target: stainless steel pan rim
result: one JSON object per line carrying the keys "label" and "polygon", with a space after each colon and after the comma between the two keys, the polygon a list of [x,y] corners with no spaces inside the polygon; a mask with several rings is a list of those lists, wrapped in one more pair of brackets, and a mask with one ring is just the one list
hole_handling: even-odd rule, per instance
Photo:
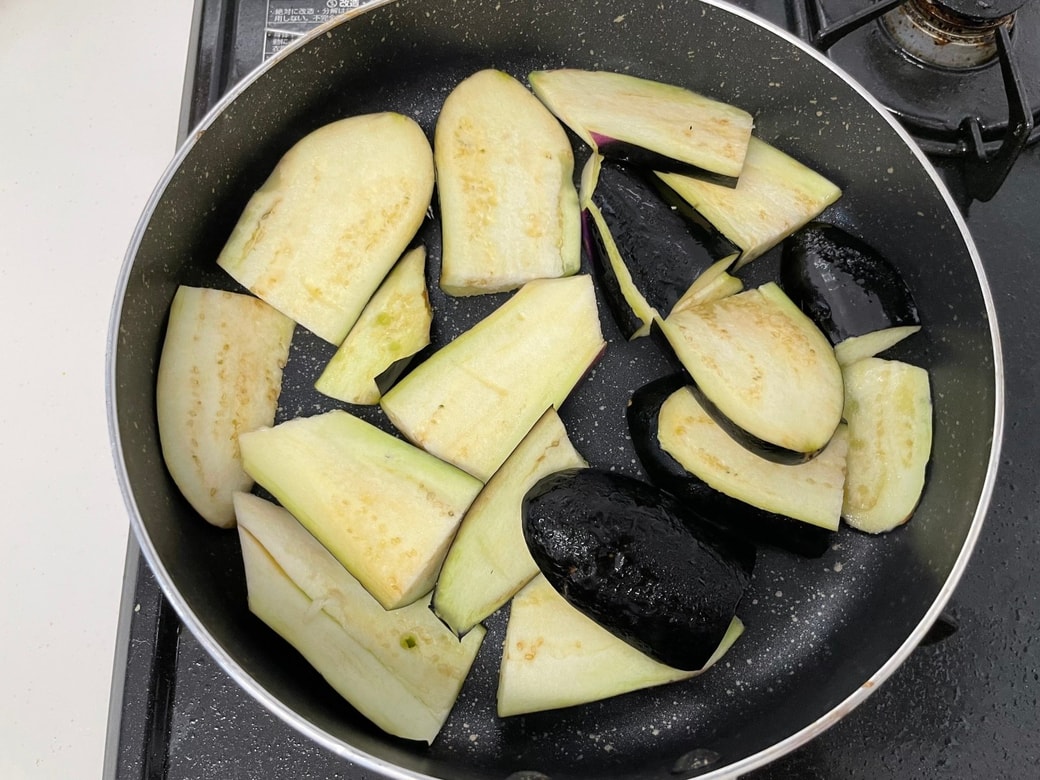
{"label": "stainless steel pan rim", "polygon": [[[335,738],[300,716],[257,682],[219,642],[188,605],[152,543],[135,499],[126,466],[128,456],[120,436],[116,398],[116,353],[121,324],[121,309],[133,263],[151,218],[164,190],[201,136],[238,96],[264,73],[320,36],[329,35],[331,29],[396,0],[378,0],[333,19],[262,64],[221,99],[182,145],[154,189],[133,234],[120,273],[112,305],[106,353],[106,396],[110,441],[120,486],[136,539],[163,592],[179,616],[209,654],[248,693],[287,724],[325,748],[361,766],[391,778],[430,778],[434,776],[410,771]],[[967,226],[945,184],[915,142],[881,104],[825,56],[786,31],[722,0],[699,0],[754,23],[813,58],[850,85],[895,131],[919,162],[950,211],[974,266],[988,318],[993,354],[995,390],[992,442],[985,481],[967,537],[949,574],[927,612],[896,652],[853,693],[815,722],[767,748],[718,770],[696,775],[701,778],[735,777],[764,766],[811,740],[843,718],[878,688],[914,651],[947,604],[967,566],[979,537],[995,485],[1004,425],[1004,370],[996,313],[985,271]]]}

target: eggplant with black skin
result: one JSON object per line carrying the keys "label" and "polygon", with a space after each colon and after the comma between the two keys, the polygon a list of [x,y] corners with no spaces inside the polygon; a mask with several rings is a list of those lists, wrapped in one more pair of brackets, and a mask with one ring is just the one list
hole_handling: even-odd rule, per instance
{"label": "eggplant with black skin", "polygon": [[[641,464],[651,482],[687,501],[706,519],[728,532],[741,537],[754,544],[773,546],[807,557],[820,557],[834,541],[834,530],[749,503],[756,498],[748,493],[738,498],[712,486],[703,478],[688,470],[662,446],[660,424],[662,406],[675,393],[690,386],[689,375],[677,373],[653,380],[635,391],[627,410],[627,419],[634,447]],[[790,470],[793,491],[797,491],[796,466],[782,466],[762,459],[761,471],[780,468]],[[837,511],[834,517],[836,528],[841,509],[842,491],[840,483],[837,488]],[[753,485],[759,481],[754,469],[751,474],[740,474],[741,479]],[[720,463],[719,468],[726,469],[726,463]]]}
{"label": "eggplant with black skin", "polygon": [[547,581],[573,606],[615,635],[654,659],[677,669],[692,670],[703,667],[724,637],[750,579],[756,555],[755,547],[712,527],[671,494],[634,477],[599,469],[568,469],[541,479],[526,495],[523,508],[523,530],[528,549]]}
{"label": "eggplant with black skin", "polygon": [[598,162],[599,167],[595,186],[588,195],[583,224],[586,246],[604,290],[611,299],[609,305],[625,338],[645,335],[653,318],[666,316],[700,276],[719,261],[729,257],[728,268],[736,259],[739,249],[694,211],[651,172],[605,160]]}
{"label": "eggplant with black skin", "polygon": [[817,221],[796,232],[784,242],[780,270],[780,284],[792,300],[815,322],[834,346],[837,358],[843,366],[861,358],[874,356],[921,329],[921,321],[917,305],[907,284],[893,265],[874,248],[858,237],[835,225]]}

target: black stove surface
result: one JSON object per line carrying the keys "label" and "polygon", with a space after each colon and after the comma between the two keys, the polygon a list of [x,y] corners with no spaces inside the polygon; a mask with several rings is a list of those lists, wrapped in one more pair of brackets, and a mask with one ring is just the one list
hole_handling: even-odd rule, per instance
{"label": "black stove surface", "polygon": [[[959,204],[974,237],[990,281],[1003,340],[1006,393],[1006,429],[997,487],[974,556],[946,611],[956,631],[941,641],[921,646],[879,690],[835,726],[800,749],[749,776],[761,780],[785,778],[1023,778],[1036,776],[1040,750],[1040,566],[1040,535],[1034,527],[1040,517],[1040,497],[1035,464],[1040,461],[1037,344],[1040,339],[1040,320],[1033,295],[1040,287],[1040,144],[1027,148],[996,195],[984,204],[964,196],[957,159],[934,158]],[[284,777],[365,780],[376,777],[309,741],[266,711],[225,674],[183,626],[163,596],[145,562],[131,554],[124,610],[126,673],[121,690],[115,690],[115,723],[110,735],[106,777],[181,780]],[[357,0],[334,0],[305,8],[288,0],[198,0],[194,76],[186,97],[182,137],[221,95],[286,42]],[[734,3],[786,29],[794,26],[790,10],[777,0],[744,0]]]}

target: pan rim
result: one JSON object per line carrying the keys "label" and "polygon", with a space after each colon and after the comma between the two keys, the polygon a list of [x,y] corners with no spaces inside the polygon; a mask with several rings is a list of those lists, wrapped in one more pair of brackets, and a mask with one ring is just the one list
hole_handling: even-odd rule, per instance
{"label": "pan rim", "polygon": [[[291,727],[328,750],[365,768],[399,780],[435,780],[434,776],[410,771],[340,740],[297,714],[256,681],[221,645],[184,600],[151,541],[131,487],[119,429],[119,415],[116,400],[116,360],[123,304],[132,268],[149,223],[167,186],[210,125],[247,89],[266,72],[316,38],[330,34],[331,29],[397,0],[375,0],[327,21],[259,65],[233,87],[190,129],[151,193],[134,230],[120,269],[111,306],[106,348],[105,385],[109,442],[120,488],[137,544],[171,606],[201,645],[243,690]],[[923,151],[889,111],[860,84],[825,55],[786,30],[725,0],[696,0],[750,22],[818,61],[850,87],[893,129],[928,176],[953,219],[974,267],[988,322],[993,361],[994,409],[990,451],[985,478],[966,538],[945,581],[920,622],[884,664],[847,697],[814,722],[766,748],[717,770],[695,775],[701,780],[737,777],[767,765],[816,738],[860,705],[905,662],[944,610],[966,570],[982,530],[995,489],[1004,428],[1005,404],[1005,381],[1002,346],[994,299],[982,261],[965,220],[944,182]]]}

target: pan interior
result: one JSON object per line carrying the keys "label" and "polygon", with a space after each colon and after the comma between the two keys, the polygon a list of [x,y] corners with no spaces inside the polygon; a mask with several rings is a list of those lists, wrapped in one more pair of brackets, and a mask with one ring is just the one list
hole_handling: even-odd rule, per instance
{"label": "pan interior", "polygon": [[[842,77],[796,46],[727,9],[692,1],[663,4],[398,0],[332,26],[268,64],[209,118],[169,171],[144,219],[129,257],[114,325],[110,403],[135,530],[167,596],[233,676],[281,715],[324,745],[394,776],[501,777],[526,770],[556,778],[696,775],[690,751],[709,751],[720,758],[700,771],[718,769],[769,748],[833,711],[888,662],[933,606],[958,563],[988,489],[999,388],[988,296],[961,228],[928,172],[900,134]],[[154,408],[155,375],[169,303],[179,283],[236,289],[214,262],[241,209],[284,151],[308,131],[342,116],[389,109],[409,114],[431,135],[440,105],[454,84],[478,69],[496,66],[522,79],[531,70],[564,66],[622,71],[687,86],[752,111],[759,136],[817,169],[842,187],[845,195],[826,216],[865,237],[898,265],[919,300],[925,331],[892,353],[932,372],[936,436],[926,493],[912,523],[880,538],[842,530],[828,553],[816,561],[764,549],[740,614],[748,631],[719,666],[699,679],[563,711],[498,720],[493,706],[506,613],[495,616],[473,673],[443,733],[431,748],[388,739],[354,712],[294,652],[248,613],[236,534],[209,527],[190,510],[168,478],[159,449]],[[610,343],[602,363],[560,411],[577,447],[591,463],[640,475],[624,421],[625,404],[633,389],[668,370],[649,342],[625,343],[606,315],[602,324]],[[278,418],[319,413],[334,405],[311,388],[332,348],[297,328]],[[435,346],[444,343],[503,300],[501,296],[462,301],[445,298],[436,286],[440,244],[435,222],[422,235],[429,251]],[[753,262],[743,274],[748,285],[774,277],[776,251]],[[353,410],[385,426],[373,411]]]}

